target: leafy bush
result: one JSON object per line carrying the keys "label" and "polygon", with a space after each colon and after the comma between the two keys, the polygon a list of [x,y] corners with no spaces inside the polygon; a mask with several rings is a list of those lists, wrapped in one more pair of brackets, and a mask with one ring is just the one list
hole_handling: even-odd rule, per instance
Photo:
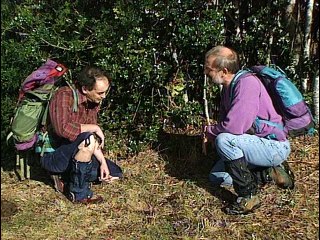
{"label": "leafy bush", "polygon": [[[266,6],[255,5],[251,10],[251,15],[239,15],[237,20],[241,21],[245,19],[245,37],[234,34],[236,26],[232,26],[230,16],[237,11],[228,1],[221,1],[218,7],[207,1],[186,1],[122,0],[110,1],[98,0],[93,4],[89,1],[35,1],[29,0],[11,1],[2,1],[1,30],[2,107],[2,124],[1,141],[4,141],[21,81],[48,58],[58,59],[70,68],[73,76],[85,65],[95,64],[107,70],[113,78],[113,89],[104,103],[100,116],[101,124],[108,136],[107,147],[110,151],[120,151],[124,153],[137,152],[144,146],[156,141],[158,132],[166,123],[178,127],[199,127],[203,113],[203,64],[205,52],[215,45],[224,43],[233,46],[240,52],[245,64],[264,62],[267,57],[266,51],[269,47],[266,40],[270,33],[274,33],[274,45],[271,49],[273,55],[290,60],[290,53],[284,29],[279,21],[280,26],[275,26],[273,21],[268,20],[270,12],[282,5],[282,1]],[[218,88],[213,88],[212,100],[218,96]]]}

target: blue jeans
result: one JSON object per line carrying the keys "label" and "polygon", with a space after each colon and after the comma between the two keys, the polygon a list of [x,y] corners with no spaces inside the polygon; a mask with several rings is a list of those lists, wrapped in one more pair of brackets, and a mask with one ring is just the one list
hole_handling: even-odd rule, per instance
{"label": "blue jeans", "polygon": [[257,167],[268,167],[277,166],[287,159],[291,151],[289,140],[282,142],[258,137],[254,135],[245,134],[241,135],[235,135],[228,133],[220,133],[215,140],[215,145],[219,158],[216,163],[210,171],[209,178],[213,185],[232,186],[232,179],[229,174],[225,170],[225,162],[235,160],[244,157],[248,164],[250,170]]}
{"label": "blue jeans", "polygon": [[[56,174],[62,173],[71,168],[71,164],[74,157],[78,151],[78,145],[85,139],[89,137],[92,133],[88,132],[84,132],[79,134],[76,140],[67,144],[62,145],[53,152],[49,152],[44,154],[44,156],[40,159],[41,165],[43,168],[52,173],[58,173]],[[115,163],[108,159],[106,160],[110,173],[110,175],[116,177],[122,177],[122,169]],[[95,156],[92,156],[92,161],[94,162],[95,170],[99,171],[100,165],[97,160]]]}
{"label": "blue jeans", "polygon": [[[87,162],[79,162],[74,159],[74,157],[78,151],[78,145],[83,141],[89,137],[93,133],[87,132],[79,134],[77,138],[74,142],[63,145],[57,148],[54,152],[46,153],[44,155],[41,159],[41,163],[42,167],[52,173],[58,173],[63,175],[66,186],[68,189],[68,191],[73,193],[76,201],[81,200],[85,198],[92,197],[93,193],[90,189],[90,182],[97,181],[100,174],[100,163],[94,155],[91,157],[91,161]],[[111,176],[116,177],[122,177],[122,169],[115,163],[107,159],[106,162],[108,166]]]}

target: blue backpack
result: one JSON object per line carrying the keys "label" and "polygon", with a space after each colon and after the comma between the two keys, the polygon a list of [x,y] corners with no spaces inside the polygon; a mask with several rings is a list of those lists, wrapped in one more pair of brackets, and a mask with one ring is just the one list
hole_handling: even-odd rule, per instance
{"label": "blue backpack", "polygon": [[277,124],[267,120],[256,119],[255,124],[262,122],[275,127],[282,128],[287,132],[290,137],[294,137],[302,135],[312,135],[316,132],[314,119],[309,108],[304,99],[301,93],[294,84],[281,69],[277,66],[270,67],[262,65],[257,65],[241,71],[235,77],[231,84],[232,89],[242,74],[249,73],[256,75],[259,80],[263,83],[272,100],[274,106],[278,114],[282,116],[284,126],[280,126]]}

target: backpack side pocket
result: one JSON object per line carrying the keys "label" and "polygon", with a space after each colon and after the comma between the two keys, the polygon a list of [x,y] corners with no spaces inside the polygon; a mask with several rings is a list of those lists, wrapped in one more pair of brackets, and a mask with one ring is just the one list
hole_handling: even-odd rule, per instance
{"label": "backpack side pocket", "polygon": [[42,117],[45,108],[43,102],[35,102],[29,99],[25,99],[18,108],[14,117],[12,124],[12,128],[13,136],[16,141],[21,142],[29,141],[34,136],[41,121]]}

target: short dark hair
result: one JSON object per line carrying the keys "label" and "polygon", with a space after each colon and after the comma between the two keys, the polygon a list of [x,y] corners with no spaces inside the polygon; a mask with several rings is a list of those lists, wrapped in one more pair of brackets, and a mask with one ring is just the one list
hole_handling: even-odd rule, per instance
{"label": "short dark hair", "polygon": [[97,79],[101,77],[106,77],[108,80],[110,85],[111,83],[111,79],[109,75],[103,70],[97,67],[93,66],[87,66],[78,74],[76,83],[81,89],[81,87],[85,87],[90,91],[92,90],[95,84]]}

